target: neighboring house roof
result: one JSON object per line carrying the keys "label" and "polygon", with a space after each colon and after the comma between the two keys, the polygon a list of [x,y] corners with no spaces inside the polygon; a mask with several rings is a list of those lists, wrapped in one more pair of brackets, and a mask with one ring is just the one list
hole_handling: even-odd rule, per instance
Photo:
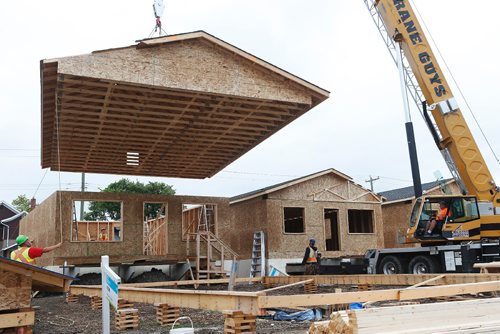
{"label": "neighboring house roof", "polygon": [[[382,192],[378,194],[382,196],[387,200],[384,204],[391,202],[412,199],[415,195],[413,186],[407,186],[409,187],[400,188]],[[422,184],[422,188],[423,192],[427,192],[431,191],[440,187],[440,185],[444,183],[447,184],[454,182],[454,179],[446,179],[439,181],[435,181]]]}
{"label": "neighboring house roof", "polygon": [[18,218],[23,217],[28,214],[27,213],[23,211],[15,215],[5,219],[1,220],[0,223],[8,223],[17,219]]}
{"label": "neighboring house roof", "polygon": [[311,174],[294,179],[280,183],[256,190],[232,197],[230,199],[230,204],[233,204],[253,198],[257,197],[277,191],[308,180],[331,173],[336,175],[347,180],[352,180],[351,177],[332,168],[328,169]]}
{"label": "neighboring house roof", "polygon": [[[15,244],[9,245],[1,249],[1,252],[4,253],[4,252],[9,253],[15,249],[16,247],[17,249],[17,243],[13,243]],[[5,255],[7,255],[6,253]]]}
{"label": "neighboring house roof", "polygon": [[20,211],[13,207],[13,206],[2,200],[0,200],[0,206],[4,206],[5,207],[11,211],[16,215],[20,213]]}

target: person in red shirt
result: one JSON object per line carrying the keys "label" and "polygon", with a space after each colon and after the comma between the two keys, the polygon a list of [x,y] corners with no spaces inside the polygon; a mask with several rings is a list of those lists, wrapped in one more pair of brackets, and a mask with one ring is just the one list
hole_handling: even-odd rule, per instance
{"label": "person in red shirt", "polygon": [[11,252],[10,259],[32,265],[36,265],[36,258],[41,257],[42,255],[60,247],[62,242],[55,245],[46,247],[44,248],[32,247],[32,244],[27,235],[20,235],[16,238],[16,242],[19,248]]}

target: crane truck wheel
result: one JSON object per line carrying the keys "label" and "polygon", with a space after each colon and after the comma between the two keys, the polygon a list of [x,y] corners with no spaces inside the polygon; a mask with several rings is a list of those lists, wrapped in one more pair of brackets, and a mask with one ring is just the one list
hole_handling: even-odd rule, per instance
{"label": "crane truck wheel", "polygon": [[413,258],[409,263],[408,268],[408,272],[412,274],[429,274],[438,272],[438,265],[436,261],[433,257],[425,255],[420,255]]}
{"label": "crane truck wheel", "polygon": [[385,256],[381,261],[378,267],[377,273],[386,274],[400,274],[404,273],[404,268],[401,261],[398,257],[390,255],[389,256]]}

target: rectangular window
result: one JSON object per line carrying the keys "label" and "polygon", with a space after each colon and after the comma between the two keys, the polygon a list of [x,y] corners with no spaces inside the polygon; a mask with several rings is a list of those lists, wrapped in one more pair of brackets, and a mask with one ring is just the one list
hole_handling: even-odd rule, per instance
{"label": "rectangular window", "polygon": [[72,224],[72,232],[71,241],[100,242],[121,241],[122,237],[121,233],[122,229],[122,202],[108,201],[100,201],[77,200],[73,201]]}
{"label": "rectangular window", "polygon": [[183,204],[182,213],[182,240],[185,241],[189,238],[189,240],[195,240],[198,230],[203,231],[208,230],[217,236],[217,207],[213,204]]}
{"label": "rectangular window", "polygon": [[348,210],[348,227],[349,233],[374,233],[373,218],[373,210]]}
{"label": "rectangular window", "polygon": [[296,207],[284,207],[284,233],[305,233],[304,214],[304,208]]}

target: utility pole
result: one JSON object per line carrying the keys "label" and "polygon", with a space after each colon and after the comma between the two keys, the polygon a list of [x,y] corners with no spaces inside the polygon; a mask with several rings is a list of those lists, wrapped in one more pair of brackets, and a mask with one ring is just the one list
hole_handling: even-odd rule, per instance
{"label": "utility pole", "polygon": [[373,186],[373,182],[380,179],[380,177],[379,176],[375,178],[371,178],[373,177],[370,174],[370,178],[369,180],[365,180],[365,182],[370,183],[370,189],[373,193],[374,189]]}
{"label": "utility pole", "polygon": [[[81,180],[81,191],[84,192],[85,192],[85,173],[82,173]],[[81,201],[80,206],[80,220],[83,220],[84,210],[84,201]],[[76,216],[76,213],[75,214]]]}

